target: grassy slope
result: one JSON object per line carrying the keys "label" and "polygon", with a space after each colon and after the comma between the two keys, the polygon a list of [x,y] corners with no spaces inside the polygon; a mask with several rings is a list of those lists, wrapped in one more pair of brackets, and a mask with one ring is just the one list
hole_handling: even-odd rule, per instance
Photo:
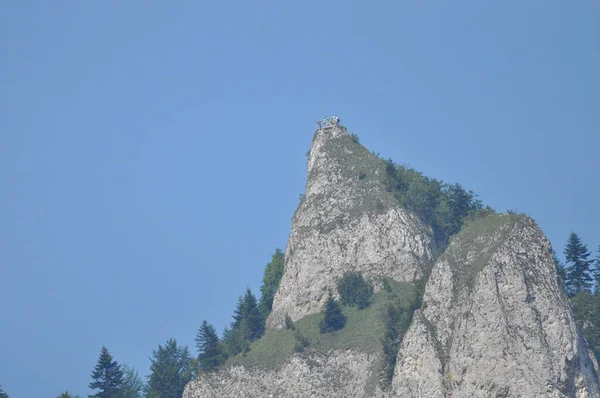
{"label": "grassy slope", "polygon": [[409,308],[415,296],[415,289],[412,284],[404,283],[392,283],[392,293],[382,291],[375,294],[369,307],[363,310],[359,310],[355,307],[343,307],[343,311],[347,318],[346,326],[338,332],[327,334],[320,334],[318,324],[322,318],[322,314],[313,314],[296,321],[296,331],[286,330],[270,330],[260,339],[252,343],[250,351],[245,355],[239,355],[228,360],[227,365],[243,365],[249,367],[257,366],[272,369],[281,365],[294,354],[295,335],[297,331],[308,339],[312,348],[320,352],[326,352],[330,350],[339,350],[352,349],[364,352],[378,352],[383,349],[380,340],[384,335],[384,314],[388,303],[397,303],[405,307]]}
{"label": "grassy slope", "polygon": [[450,239],[450,244],[447,250],[441,255],[440,260],[447,260],[454,272],[455,292],[466,289],[471,290],[479,273],[489,261],[491,255],[495,254],[497,248],[505,242],[509,234],[518,223],[527,217],[523,215],[493,214],[471,221],[464,225],[461,231]]}

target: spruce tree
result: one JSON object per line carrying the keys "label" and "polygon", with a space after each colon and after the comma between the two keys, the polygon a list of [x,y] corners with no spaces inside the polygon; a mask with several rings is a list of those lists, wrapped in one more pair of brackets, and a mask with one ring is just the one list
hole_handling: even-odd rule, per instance
{"label": "spruce tree", "polygon": [[279,283],[283,275],[284,265],[284,253],[278,248],[277,248],[270,261],[265,267],[262,285],[260,289],[261,295],[259,307],[265,318],[268,316],[272,309],[273,300],[276,292],[279,286]]}
{"label": "spruce tree", "polygon": [[251,288],[247,288],[244,296],[239,297],[237,306],[233,316],[234,320],[232,324],[232,329],[239,331],[241,330],[244,338],[249,341],[253,341],[261,337],[264,332],[264,319],[261,312],[258,307],[256,298],[250,289]]}
{"label": "spruce tree", "polygon": [[584,245],[576,233],[572,232],[570,235],[564,252],[568,266],[567,271],[567,278],[566,282],[567,288],[570,294],[573,295],[583,292],[589,292],[592,285],[592,278],[589,273],[590,271],[591,262],[588,258],[591,254],[586,245]]}
{"label": "spruce tree", "polygon": [[9,395],[5,392],[4,391],[0,385],[0,398],[9,398]]}
{"label": "spruce tree", "polygon": [[151,359],[151,373],[148,379],[148,397],[171,398],[181,398],[186,384],[189,382],[194,375],[194,369],[195,365],[186,346],[178,347],[175,339],[169,339],[164,346],[159,345],[158,350],[153,350],[153,356]]}
{"label": "spruce tree", "polygon": [[224,358],[232,357],[240,353],[249,351],[249,342],[245,339],[246,329],[246,324],[244,320],[241,325],[237,330],[231,327],[226,327],[223,332],[222,343],[222,350]]}
{"label": "spruce tree", "polygon": [[93,390],[99,390],[96,394],[88,396],[91,398],[111,398],[120,397],[121,390],[123,386],[123,374],[119,365],[110,354],[105,346],[103,346],[98,361],[92,374],[93,381],[89,383],[89,388]]}
{"label": "spruce tree", "polygon": [[121,369],[123,373],[123,387],[121,393],[121,398],[142,398],[145,387],[145,383],[144,382],[139,375],[138,371],[134,368],[132,368],[125,364],[122,364]]}
{"label": "spruce tree", "polygon": [[344,327],[346,322],[346,318],[343,314],[339,305],[333,298],[333,297],[330,291],[329,295],[324,307],[323,314],[324,312],[324,317],[319,324],[320,332],[323,333],[327,333],[339,330]]}
{"label": "spruce tree", "polygon": [[198,357],[199,369],[200,371],[205,372],[216,369],[221,363],[222,357],[219,340],[215,328],[206,321],[204,321],[197,333],[195,341],[196,341],[196,346],[199,353]]}

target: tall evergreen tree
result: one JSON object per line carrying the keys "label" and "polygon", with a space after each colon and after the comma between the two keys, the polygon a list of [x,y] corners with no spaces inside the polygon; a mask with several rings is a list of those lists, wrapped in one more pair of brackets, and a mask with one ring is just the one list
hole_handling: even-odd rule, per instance
{"label": "tall evergreen tree", "polygon": [[223,332],[222,343],[221,345],[224,358],[232,357],[240,353],[248,351],[250,343],[244,337],[246,329],[246,325],[245,320],[237,330],[232,327],[226,327]]}
{"label": "tall evergreen tree", "polygon": [[344,327],[346,322],[346,318],[343,314],[339,305],[333,298],[331,292],[329,292],[329,295],[323,310],[324,316],[319,325],[320,331],[322,333],[327,333],[339,330]]}
{"label": "tall evergreen tree", "polygon": [[566,283],[568,291],[572,295],[582,292],[589,292],[592,285],[592,278],[590,275],[590,270],[591,262],[588,258],[591,254],[586,245],[584,245],[576,233],[572,232],[570,235],[564,252],[568,266],[567,271],[567,278]]}
{"label": "tall evergreen tree", "polygon": [[103,346],[98,361],[92,374],[93,381],[89,383],[89,388],[93,390],[99,390],[96,394],[88,396],[91,398],[113,398],[120,397],[121,390],[123,386],[123,374],[119,365],[110,354],[105,346]]}
{"label": "tall evergreen tree", "polygon": [[3,390],[1,386],[0,387],[0,398],[9,398],[9,395]]}
{"label": "tall evergreen tree", "polygon": [[123,382],[122,393],[121,398],[142,398],[145,387],[145,383],[139,375],[138,371],[134,368],[132,368],[125,364],[120,367],[123,373]]}
{"label": "tall evergreen tree", "polygon": [[262,285],[260,289],[261,295],[259,307],[265,318],[268,316],[272,309],[273,300],[283,274],[284,268],[284,261],[285,259],[284,254],[281,249],[277,248],[270,261],[265,267]]}
{"label": "tall evergreen tree", "polygon": [[164,346],[159,345],[158,350],[153,350],[153,356],[151,359],[151,373],[148,379],[148,397],[169,398],[181,398],[186,384],[189,382],[194,375],[194,369],[195,365],[186,346],[178,347],[175,339],[169,339]]}
{"label": "tall evergreen tree", "polygon": [[475,193],[472,191],[466,191],[460,184],[456,183],[457,184],[446,184],[443,190],[445,195],[440,195],[440,202],[446,197],[450,205],[449,210],[450,217],[445,226],[440,222],[441,226],[443,226],[447,237],[460,231],[464,220],[469,214],[470,212],[481,209],[483,206],[481,201],[477,199]]}
{"label": "tall evergreen tree", "polygon": [[243,330],[243,335],[246,340],[253,341],[261,337],[264,332],[264,320],[261,312],[258,307],[256,298],[250,289],[251,288],[247,288],[244,296],[239,297],[237,306],[233,316],[234,320],[232,324],[232,329],[237,330]]}
{"label": "tall evergreen tree", "polygon": [[597,254],[595,259],[594,262],[594,266],[593,275],[595,282],[595,293],[596,295],[600,295],[600,245],[599,245],[597,250]]}
{"label": "tall evergreen tree", "polygon": [[214,370],[221,364],[222,358],[219,339],[216,332],[215,328],[206,321],[204,321],[197,333],[195,341],[196,341],[196,346],[199,354],[198,356],[199,370],[203,372]]}

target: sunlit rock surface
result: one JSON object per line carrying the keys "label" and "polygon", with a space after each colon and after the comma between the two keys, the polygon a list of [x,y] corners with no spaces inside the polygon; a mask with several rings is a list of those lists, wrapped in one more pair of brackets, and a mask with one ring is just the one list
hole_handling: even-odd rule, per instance
{"label": "sunlit rock surface", "polygon": [[474,222],[453,239],[449,247],[436,263],[427,284],[422,309],[416,313],[411,326],[404,339],[399,353],[393,383],[396,396],[417,397],[591,397],[599,397],[597,366],[577,330],[567,298],[559,284],[548,241],[533,220],[523,215],[494,215]]}

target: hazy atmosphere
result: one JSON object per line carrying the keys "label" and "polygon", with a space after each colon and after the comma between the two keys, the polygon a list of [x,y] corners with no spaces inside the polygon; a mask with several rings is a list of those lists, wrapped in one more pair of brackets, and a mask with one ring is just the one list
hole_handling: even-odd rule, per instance
{"label": "hazy atmosphere", "polygon": [[498,211],[513,209],[533,216],[561,256],[570,231],[575,231],[594,253],[600,244],[599,172],[600,163],[600,2],[583,1],[437,2],[384,1],[374,5],[364,2],[332,1],[128,2],[0,1],[0,377],[0,385],[13,398],[54,397],[65,390],[87,396],[91,373],[104,344],[116,360],[148,374],[152,350],[172,337],[195,353],[194,336],[204,319],[221,331],[229,322],[238,297],[248,287],[258,294],[264,267],[277,247],[285,249],[293,215],[306,183],[306,156],[319,118],[334,114],[368,149],[434,177],[461,184]]}

